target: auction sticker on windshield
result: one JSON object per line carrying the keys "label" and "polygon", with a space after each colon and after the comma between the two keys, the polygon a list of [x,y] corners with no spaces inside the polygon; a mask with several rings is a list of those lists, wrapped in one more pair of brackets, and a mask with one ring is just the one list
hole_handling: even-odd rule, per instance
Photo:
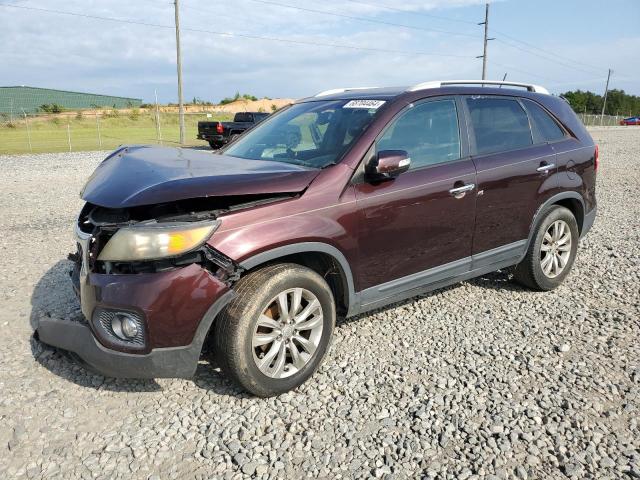
{"label": "auction sticker on windshield", "polygon": [[377,109],[383,105],[386,102],[382,100],[358,99],[360,100],[352,100],[343,106],[343,108],[360,109]]}

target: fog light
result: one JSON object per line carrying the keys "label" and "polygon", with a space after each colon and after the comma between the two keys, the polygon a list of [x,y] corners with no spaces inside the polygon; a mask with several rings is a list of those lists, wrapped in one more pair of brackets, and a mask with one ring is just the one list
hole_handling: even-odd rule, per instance
{"label": "fog light", "polygon": [[115,315],[114,314],[111,324],[112,329],[115,335],[123,340],[130,340],[136,337],[138,333],[138,326],[134,319],[129,316],[125,314],[120,313]]}

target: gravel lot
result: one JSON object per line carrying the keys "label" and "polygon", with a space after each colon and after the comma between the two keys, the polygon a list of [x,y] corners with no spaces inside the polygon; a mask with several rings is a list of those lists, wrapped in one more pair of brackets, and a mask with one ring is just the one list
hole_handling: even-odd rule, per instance
{"label": "gravel lot", "polygon": [[640,478],[640,184],[640,128],[593,130],[593,136],[600,143],[599,214],[593,230],[580,247],[573,271],[565,285],[550,293],[532,293],[509,282],[506,273],[497,273],[339,324],[331,352],[317,374],[298,391],[267,400],[251,398],[231,385],[210,365],[202,363],[194,380],[133,381],[108,379],[89,373],[62,352],[54,351],[31,339],[32,324],[45,315],[64,318],[81,314],[68,280],[66,254],[74,248],[70,228],[81,205],[78,190],[105,153],[50,154],[0,157],[3,174],[0,202],[0,299],[0,361],[0,478],[238,478],[251,475],[261,478],[298,478],[302,476],[333,478],[371,477],[398,478]]}

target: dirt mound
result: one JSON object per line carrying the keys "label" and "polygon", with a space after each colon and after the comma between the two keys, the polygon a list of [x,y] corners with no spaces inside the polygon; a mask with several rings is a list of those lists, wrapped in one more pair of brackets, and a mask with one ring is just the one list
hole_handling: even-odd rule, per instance
{"label": "dirt mound", "polygon": [[[292,99],[260,99],[255,101],[240,99],[229,104],[208,106],[200,105],[185,105],[185,111],[190,113],[201,112],[223,112],[234,113],[248,111],[263,111],[268,113],[281,108],[296,101]],[[161,110],[166,112],[175,110],[176,112],[178,107],[161,107]]]}
{"label": "dirt mound", "polygon": [[[220,113],[234,113],[248,111],[256,112],[257,111],[270,113],[276,110],[293,103],[294,99],[280,98],[276,99],[261,99],[254,101],[242,99],[223,105],[184,104],[185,113],[201,113],[205,112]],[[96,116],[103,116],[113,114],[114,112],[118,115],[129,115],[133,110],[137,110],[141,113],[147,111],[154,111],[154,106],[146,108],[130,109],[111,109],[107,108],[95,109],[86,109],[79,111],[66,111],[56,114],[40,114],[29,118],[32,120],[50,120],[56,118],[61,119],[74,118],[78,115],[91,117]],[[178,113],[179,109],[177,105],[160,105],[159,110],[164,113]]]}

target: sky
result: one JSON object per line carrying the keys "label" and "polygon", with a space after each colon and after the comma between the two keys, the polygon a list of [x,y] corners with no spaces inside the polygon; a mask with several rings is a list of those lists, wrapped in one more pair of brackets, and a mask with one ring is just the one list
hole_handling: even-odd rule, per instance
{"label": "sky", "polygon": [[[324,89],[357,86],[401,86],[439,79],[481,79],[483,38],[484,0],[201,0],[180,0],[184,95],[186,101],[196,98],[214,102],[238,92],[273,98],[297,98],[312,95]],[[141,98],[152,103],[156,91],[161,102],[177,102],[176,50],[173,0],[0,0],[0,86],[24,85]],[[608,68],[613,70],[610,86],[640,96],[640,0],[605,2],[598,0],[496,0],[490,4],[489,31],[488,78],[513,80],[543,85],[555,94],[579,88],[603,94]],[[124,20],[135,23],[122,23],[92,16]],[[76,13],[66,15],[41,9]]]}

